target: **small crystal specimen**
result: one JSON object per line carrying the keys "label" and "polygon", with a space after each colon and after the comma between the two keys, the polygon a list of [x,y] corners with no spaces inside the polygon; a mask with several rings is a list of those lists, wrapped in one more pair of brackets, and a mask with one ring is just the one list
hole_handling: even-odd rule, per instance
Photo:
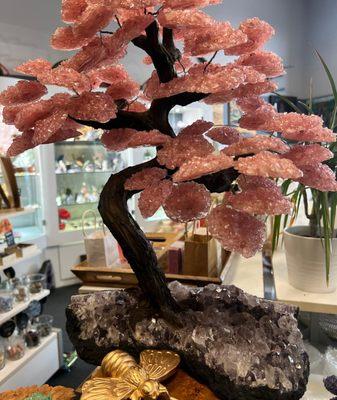
{"label": "small crystal specimen", "polygon": [[335,175],[331,169],[326,165],[318,164],[311,165],[301,166],[301,170],[304,176],[296,180],[304,185],[318,190],[324,192],[330,192],[337,191],[337,184]]}
{"label": "small crystal specimen", "polygon": [[206,121],[202,120],[197,120],[197,121],[181,130],[179,134],[179,137],[186,136],[191,136],[189,137],[195,136],[199,136],[203,134],[211,128],[213,127],[213,123],[211,122]]}
{"label": "small crystal specimen", "polygon": [[134,174],[126,181],[124,186],[126,190],[142,190],[148,187],[152,184],[158,184],[161,180],[165,178],[167,174],[167,170],[156,167],[151,168],[146,168]]}
{"label": "small crystal specimen", "polygon": [[254,52],[259,49],[275,34],[275,30],[267,22],[263,21],[258,18],[253,18],[245,21],[240,25],[239,29],[248,37],[248,42],[226,49],[225,54],[230,55],[240,55]]}
{"label": "small crystal specimen", "polygon": [[266,75],[267,77],[271,78],[279,76],[284,73],[284,69],[283,62],[281,58],[275,54],[271,52],[261,51],[256,52],[241,56],[236,63],[239,65],[247,66],[251,66],[259,72]]}
{"label": "small crystal specimen", "polygon": [[27,75],[33,76],[37,76],[42,73],[47,72],[52,68],[52,64],[48,61],[41,58],[39,58],[34,60],[30,60],[17,67],[16,70],[17,71]]}
{"label": "small crystal specimen", "polygon": [[145,146],[157,146],[162,145],[166,143],[171,140],[169,137],[163,134],[156,130],[148,131],[138,131],[131,129],[114,129],[110,131],[105,132],[102,136],[101,140],[104,145],[110,150],[115,151],[120,151],[124,150],[128,148],[133,148]]}
{"label": "small crystal specimen", "polygon": [[292,203],[282,195],[280,188],[273,189],[262,187],[254,187],[235,194],[229,192],[225,194],[225,202],[234,208],[234,209],[255,215],[273,215],[290,214],[292,207]]}
{"label": "small crystal specimen", "polygon": [[331,393],[337,396],[337,376],[334,375],[326,377],[324,380],[323,380],[325,388]]}
{"label": "small crystal specimen", "polygon": [[276,184],[272,179],[266,178],[259,176],[253,176],[245,175],[241,174],[237,180],[237,183],[241,189],[242,190],[248,190],[253,189],[259,187],[265,188],[273,190],[279,190],[278,186]]}
{"label": "small crystal specimen", "polygon": [[232,90],[222,91],[218,93],[213,94],[207,97],[204,101],[205,103],[209,104],[226,103],[238,99],[247,97],[258,96],[264,94],[273,92],[277,89],[277,85],[273,82],[269,80],[261,82],[253,83],[247,83],[241,84],[236,88]]}
{"label": "small crystal specimen", "polygon": [[157,210],[164,204],[167,198],[170,194],[173,188],[173,183],[169,180],[165,180],[158,182],[153,182],[146,188],[141,192],[138,202],[138,206],[140,210],[141,214],[144,218],[149,218],[154,215]]}
{"label": "small crystal specimen", "polygon": [[330,159],[333,157],[333,153],[328,149],[324,147],[317,144],[313,144],[309,145],[297,145],[293,146],[290,150],[282,155],[282,157],[291,160],[296,166],[300,167],[306,165],[311,165],[321,163]]}
{"label": "small crystal specimen", "polygon": [[279,153],[283,153],[288,152],[289,148],[282,140],[278,138],[261,135],[257,135],[249,138],[243,138],[223,150],[224,153],[231,156],[235,156],[247,154],[255,154],[267,150]]}
{"label": "small crystal specimen", "polygon": [[206,136],[211,139],[222,144],[229,145],[233,144],[239,141],[240,139],[240,134],[238,130],[234,128],[228,126],[224,126],[222,127],[216,127],[212,129],[206,133]]}
{"label": "small crystal specimen", "polygon": [[210,213],[208,217],[208,228],[211,235],[219,241],[224,249],[234,252],[237,252],[247,258],[251,257],[257,252],[261,250],[265,239],[265,224],[254,217],[246,213],[229,208],[226,204],[222,204],[222,205],[215,207]]}
{"label": "small crystal specimen", "polygon": [[18,84],[9,87],[5,90],[0,93],[0,104],[6,106],[15,104],[20,103],[27,103],[39,99],[47,93],[47,88],[39,82],[31,81],[26,81],[23,80],[16,83]]}
{"label": "small crystal specimen", "polygon": [[179,135],[178,137],[167,142],[157,153],[158,161],[161,165],[165,165],[168,169],[174,169],[182,165],[186,161],[196,156],[199,157],[204,157],[214,152],[214,147],[202,136]]}
{"label": "small crystal specimen", "polygon": [[111,97],[105,93],[95,92],[85,92],[79,96],[72,98],[69,105],[69,115],[76,119],[98,121],[103,123],[108,121],[116,117],[117,108],[115,103]]}
{"label": "small crystal specimen", "polygon": [[300,169],[298,169],[292,161],[286,159],[282,159],[279,155],[271,153],[267,151],[263,151],[251,157],[240,158],[233,167],[243,174],[248,175],[276,178],[291,179],[297,179],[303,176],[303,174]]}
{"label": "small crystal specimen", "polygon": [[218,154],[213,154],[207,155],[203,157],[193,157],[182,164],[177,172],[173,176],[173,182],[179,182],[191,180],[198,178],[204,175],[211,174],[223,170],[227,169],[233,166],[234,162],[232,158],[222,153]]}
{"label": "small crystal specimen", "polygon": [[86,91],[91,91],[91,86],[89,78],[85,75],[78,72],[70,68],[67,68],[63,66],[58,67],[42,73],[38,75],[38,80],[42,83],[46,85],[53,85],[62,86],[75,91],[75,92],[80,94]]}
{"label": "small crystal specimen", "polygon": [[107,26],[115,15],[115,10],[111,7],[101,4],[102,5],[88,6],[83,12],[79,20],[72,26],[58,28],[53,35],[51,41],[52,47],[58,50],[74,50],[82,47],[88,44],[93,39],[97,32],[98,32]]}
{"label": "small crystal specimen", "polygon": [[34,145],[36,145],[44,143],[54,135],[57,131],[61,129],[65,122],[67,118],[67,114],[63,109],[57,110],[53,112],[47,117],[36,122],[34,132],[33,141]]}
{"label": "small crystal specimen", "polygon": [[289,140],[293,140],[309,142],[336,142],[336,134],[328,128],[318,127],[307,130],[305,130],[294,132],[286,132],[282,134],[282,137]]}
{"label": "small crystal specimen", "polygon": [[187,222],[204,218],[208,214],[211,204],[211,197],[209,192],[204,185],[199,184],[192,182],[183,182],[185,183],[180,183],[174,186],[171,193],[166,200],[164,204],[164,210],[169,218],[176,222]]}
{"label": "small crystal specimen", "polygon": [[259,96],[251,96],[253,97],[248,97],[238,98],[236,102],[239,108],[245,113],[253,113],[261,107],[267,104],[263,98]]}

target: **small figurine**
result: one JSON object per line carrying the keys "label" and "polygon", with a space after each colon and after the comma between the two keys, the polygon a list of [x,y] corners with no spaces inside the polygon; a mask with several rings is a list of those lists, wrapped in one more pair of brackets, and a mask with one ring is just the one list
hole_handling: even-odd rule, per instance
{"label": "small figurine", "polygon": [[117,350],[110,353],[103,359],[101,368],[97,370],[92,379],[87,382],[83,385],[81,400],[154,400],[158,399],[165,400],[176,400],[169,395],[166,388],[160,382],[169,378],[175,373],[180,363],[180,359],[179,355],[170,351],[163,351],[147,350],[142,352],[140,356],[140,364],[138,365],[133,357],[122,351]]}

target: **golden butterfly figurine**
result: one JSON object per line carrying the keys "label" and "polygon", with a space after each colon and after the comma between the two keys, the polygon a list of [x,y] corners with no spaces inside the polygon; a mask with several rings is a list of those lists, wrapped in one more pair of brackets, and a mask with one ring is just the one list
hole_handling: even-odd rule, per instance
{"label": "golden butterfly figurine", "polygon": [[175,373],[180,363],[180,358],[178,354],[170,351],[164,351],[146,350],[141,353],[139,366],[132,356],[122,351],[117,350],[110,353],[103,359],[101,367],[94,374],[91,380],[87,381],[83,386],[81,400],[177,400],[170,396],[166,388],[160,383],[171,376]]}

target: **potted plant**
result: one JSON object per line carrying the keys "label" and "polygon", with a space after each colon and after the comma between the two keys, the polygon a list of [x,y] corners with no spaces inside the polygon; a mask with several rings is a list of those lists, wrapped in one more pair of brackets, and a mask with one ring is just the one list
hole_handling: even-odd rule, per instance
{"label": "potted plant", "polygon": [[[310,187],[306,185],[305,179],[297,183],[295,187],[289,180],[284,181],[282,188],[284,195],[291,195],[291,199],[294,205],[293,214],[285,216],[275,216],[273,226],[273,251],[277,248],[282,228],[288,272],[288,278],[291,285],[303,291],[319,293],[329,293],[335,291],[337,286],[337,233],[335,228],[337,197],[337,188],[334,183],[328,184],[324,181],[324,177],[332,174],[336,177],[337,155],[337,148],[336,143],[324,143],[320,143],[326,150],[326,159],[316,171],[315,184]],[[327,65],[320,54],[316,51],[317,55],[321,62],[329,79],[334,97],[334,107],[329,120],[327,122],[332,130],[336,127],[337,99],[337,92],[335,82]],[[303,109],[306,114],[314,115],[312,98],[306,103],[299,102],[299,107],[287,99],[282,97],[292,108],[299,112]],[[301,206],[308,221],[307,225],[295,225]],[[303,165],[304,179],[307,174],[313,171],[313,167]],[[312,157],[317,157],[314,146],[312,145]],[[293,154],[296,158],[296,149]],[[297,163],[302,164],[298,158]]]}

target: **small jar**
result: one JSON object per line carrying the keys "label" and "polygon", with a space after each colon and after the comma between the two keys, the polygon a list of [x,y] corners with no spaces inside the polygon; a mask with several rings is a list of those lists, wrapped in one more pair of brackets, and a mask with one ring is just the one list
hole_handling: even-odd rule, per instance
{"label": "small jar", "polygon": [[25,341],[28,348],[33,348],[39,346],[40,342],[40,335],[38,329],[36,325],[33,324],[29,326],[28,327],[25,333]]}
{"label": "small jar", "polygon": [[24,276],[23,278],[14,278],[10,281],[12,281],[13,289],[13,294],[16,302],[28,302],[30,299],[30,292],[27,280]]}
{"label": "small jar", "polygon": [[32,274],[27,276],[28,286],[29,284],[29,290],[31,294],[36,294],[40,293],[44,290],[45,286],[46,279],[44,274]]}
{"label": "small jar", "polygon": [[13,308],[14,303],[14,299],[12,290],[7,289],[3,289],[1,290],[0,291],[0,314],[2,313],[6,313],[12,310]]}
{"label": "small jar", "polygon": [[1,370],[5,367],[6,361],[6,355],[4,343],[1,340],[0,345],[0,370]]}
{"label": "small jar", "polygon": [[6,348],[6,356],[7,360],[14,361],[21,359],[25,354],[25,347],[26,349],[24,337],[16,332],[12,335],[12,336],[7,339]]}
{"label": "small jar", "polygon": [[53,320],[54,320],[53,316],[49,315],[39,315],[41,316],[35,318],[34,320],[34,324],[37,328],[38,334],[39,332],[40,337],[44,337],[49,336],[52,332]]}

